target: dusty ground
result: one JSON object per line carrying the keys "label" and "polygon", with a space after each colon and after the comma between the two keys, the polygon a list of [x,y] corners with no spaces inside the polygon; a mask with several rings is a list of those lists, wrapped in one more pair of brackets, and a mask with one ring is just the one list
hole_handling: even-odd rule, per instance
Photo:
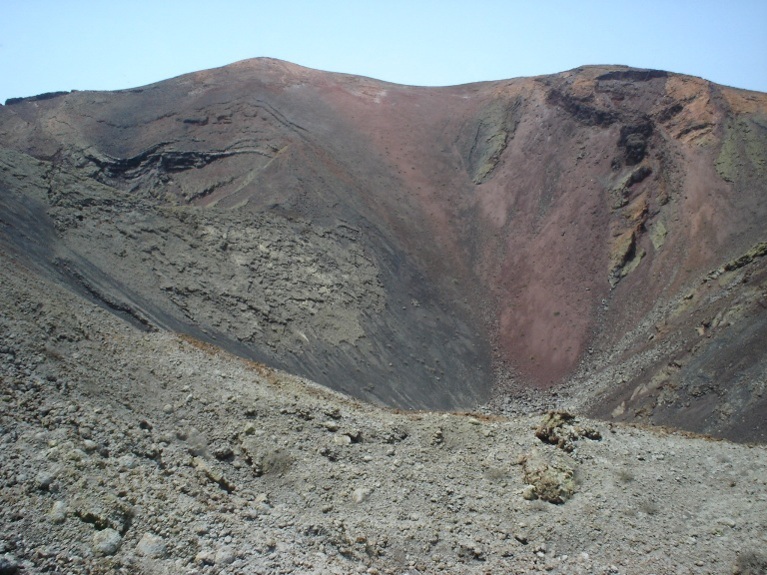
{"label": "dusty ground", "polygon": [[[4,275],[0,295],[6,304],[0,327],[0,482],[0,572],[5,573],[608,573],[614,574],[683,573],[761,573],[767,564],[767,449],[666,431],[579,420],[567,451],[535,437],[542,413],[507,418],[434,412],[401,413],[375,408],[295,377],[266,368],[166,332],[144,332],[59,287],[49,283],[3,256]],[[550,465],[562,504],[543,502],[529,485],[537,466]]]}

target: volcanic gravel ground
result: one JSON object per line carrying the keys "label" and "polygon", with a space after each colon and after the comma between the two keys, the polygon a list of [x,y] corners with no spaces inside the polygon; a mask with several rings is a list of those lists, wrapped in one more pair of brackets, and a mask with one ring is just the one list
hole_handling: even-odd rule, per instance
{"label": "volcanic gravel ground", "polygon": [[[406,413],[372,407],[307,381],[221,352],[212,346],[166,332],[144,332],[18,266],[0,282],[0,486],[0,573],[569,573],[759,573],[767,563],[767,449],[679,433],[574,419],[553,430],[563,437],[559,446],[543,442],[535,434],[544,414],[506,418],[472,414],[426,412]],[[3,255],[0,263],[7,271],[18,265]],[[564,504],[545,502],[552,488]],[[548,476],[549,484],[535,483],[537,470]]]}

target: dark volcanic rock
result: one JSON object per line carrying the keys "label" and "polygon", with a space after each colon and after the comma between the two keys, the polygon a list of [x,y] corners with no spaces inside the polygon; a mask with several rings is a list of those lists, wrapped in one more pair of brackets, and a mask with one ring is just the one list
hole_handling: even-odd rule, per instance
{"label": "dark volcanic rock", "polygon": [[65,95],[70,92],[64,91],[58,91],[54,92],[40,94],[35,96],[27,97],[10,98],[6,100],[5,105],[11,105],[18,104],[24,102],[36,102],[50,99]]}

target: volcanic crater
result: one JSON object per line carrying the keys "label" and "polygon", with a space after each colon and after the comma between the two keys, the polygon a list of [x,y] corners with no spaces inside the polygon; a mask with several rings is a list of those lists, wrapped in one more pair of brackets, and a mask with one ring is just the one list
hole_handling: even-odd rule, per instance
{"label": "volcanic crater", "polygon": [[611,420],[656,423],[740,441],[765,441],[767,398],[767,96],[677,74],[617,66],[586,66],[555,75],[436,88],[402,86],[356,76],[315,71],[277,60],[260,58],[115,93],[77,91],[8,100],[0,109],[0,242],[8,260],[4,275],[24,267],[107,309],[142,331],[168,330],[312,380],[368,402],[408,410],[514,410],[515,398],[528,397],[549,405],[564,400],[583,413]]}

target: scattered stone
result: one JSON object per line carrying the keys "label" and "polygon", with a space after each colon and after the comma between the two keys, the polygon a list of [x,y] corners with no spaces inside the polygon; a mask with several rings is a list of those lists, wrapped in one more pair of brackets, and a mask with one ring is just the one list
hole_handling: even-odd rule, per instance
{"label": "scattered stone", "polygon": [[331,432],[335,432],[339,430],[340,426],[337,421],[326,421],[321,424],[326,430],[327,430]]}
{"label": "scattered stone", "polygon": [[204,477],[216,484],[224,490],[230,493],[235,491],[235,485],[228,480],[218,466],[199,457],[193,457],[193,464],[201,474]]}
{"label": "scattered stone", "polygon": [[119,532],[124,533],[131,521],[133,516],[132,508],[117,498],[110,495],[104,495],[99,497],[93,496],[79,498],[73,502],[74,515],[82,521],[91,524],[98,530],[111,528]]}
{"label": "scattered stone", "polygon": [[352,443],[352,439],[348,435],[342,434],[338,434],[333,436],[332,440],[334,444],[341,445],[348,445]]}
{"label": "scattered stone", "polygon": [[536,489],[534,485],[528,485],[523,488],[522,493],[522,497],[526,500],[533,500],[537,499]]}
{"label": "scattered stone", "polygon": [[55,524],[59,524],[64,523],[66,519],[67,509],[67,505],[62,501],[55,501],[48,515],[51,522]]}
{"label": "scattered stone", "polygon": [[485,552],[478,544],[471,542],[460,543],[458,547],[458,556],[461,558],[476,561],[485,561]]}
{"label": "scattered stone", "polygon": [[767,556],[760,551],[747,550],[738,554],[734,571],[734,575],[764,575],[767,571]]}
{"label": "scattered stone", "polygon": [[574,415],[564,411],[550,411],[544,417],[535,432],[536,437],[545,443],[552,444],[569,453],[575,449],[575,442],[582,437],[594,440],[601,440],[601,435],[599,431],[593,428],[587,427],[579,427],[575,425],[576,419]]}
{"label": "scattered stone", "polygon": [[93,549],[96,554],[108,556],[116,553],[121,543],[122,539],[121,535],[113,529],[109,528],[95,532],[93,538]]}
{"label": "scattered stone", "polygon": [[358,488],[353,491],[352,496],[353,501],[358,504],[363,502],[367,500],[372,493],[372,490],[368,488]]}
{"label": "scattered stone", "polygon": [[232,549],[228,547],[222,547],[217,550],[214,559],[215,564],[220,565],[227,565],[231,564],[236,560],[236,556]]}
{"label": "scattered stone", "polygon": [[215,565],[216,561],[215,554],[212,550],[208,549],[203,549],[196,554],[194,559],[195,563],[202,565],[208,565],[210,566]]}
{"label": "scattered stone", "polygon": [[535,496],[545,501],[561,505],[575,493],[575,485],[573,467],[562,461],[547,461],[536,454],[526,455],[523,461],[525,482],[533,487]]}
{"label": "scattered stone", "polygon": [[222,445],[217,445],[212,449],[212,453],[215,458],[220,461],[231,461],[234,457],[234,452],[229,445],[224,444]]}
{"label": "scattered stone", "polygon": [[167,555],[167,548],[163,538],[153,533],[147,532],[141,538],[136,547],[136,552],[140,555],[151,558],[165,558]]}
{"label": "scattered stone", "polygon": [[324,457],[326,457],[329,461],[334,462],[338,460],[339,456],[338,451],[331,449],[325,446],[318,449],[318,453]]}
{"label": "scattered stone", "polygon": [[82,450],[78,448],[76,448],[67,452],[66,457],[67,460],[75,462],[80,462],[86,460],[88,457],[86,453]]}
{"label": "scattered stone", "polygon": [[138,462],[137,458],[130,454],[126,454],[118,458],[118,465],[123,469],[127,470],[136,468],[138,466]]}
{"label": "scattered stone", "polygon": [[279,448],[278,449],[268,448],[261,443],[257,438],[250,436],[244,439],[241,446],[246,461],[251,467],[255,475],[259,477],[266,474],[274,474],[278,475],[284,473],[292,466],[293,458],[287,450]]}
{"label": "scattered stone", "polygon": [[13,575],[19,572],[20,566],[18,560],[11,554],[6,553],[0,556],[0,575]]}
{"label": "scattered stone", "polygon": [[362,443],[362,432],[356,428],[352,430],[343,431],[342,435],[349,438],[350,443]]}
{"label": "scattered stone", "polygon": [[55,473],[47,470],[43,470],[38,473],[35,477],[35,483],[37,488],[44,491],[48,491],[56,477]]}

